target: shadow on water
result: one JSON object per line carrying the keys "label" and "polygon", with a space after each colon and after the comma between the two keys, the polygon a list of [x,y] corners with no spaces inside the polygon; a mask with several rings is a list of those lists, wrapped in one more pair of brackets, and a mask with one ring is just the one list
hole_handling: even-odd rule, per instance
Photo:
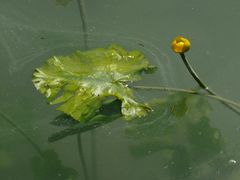
{"label": "shadow on water", "polygon": [[[178,180],[183,179],[202,179],[212,177],[210,179],[227,178],[234,168],[234,167],[226,163],[231,156],[225,152],[225,143],[220,131],[216,128],[212,127],[209,117],[212,109],[207,99],[199,96],[186,94],[174,93],[152,103],[155,104],[154,112],[147,117],[139,121],[130,122],[126,130],[127,137],[134,141],[129,146],[129,150],[134,158],[141,158],[155,154],[159,154],[160,158],[159,159],[162,163],[162,167],[159,167],[159,171],[164,169],[164,172],[168,172],[170,179],[174,179]],[[224,172],[222,175],[218,174],[215,172]]]}
{"label": "shadow on water", "polygon": [[32,172],[34,173],[34,177],[36,180],[49,179],[56,180],[77,179],[78,175],[77,171],[71,168],[64,166],[59,158],[57,153],[54,150],[50,149],[44,150],[37,144],[34,141],[30,136],[15,123],[9,116],[2,112],[0,112],[0,116],[5,120],[13,127],[15,128],[17,132],[23,136],[26,140],[36,151],[38,155],[32,158],[30,163],[32,168]]}
{"label": "shadow on water", "polygon": [[[55,142],[69,136],[73,135],[77,135],[77,140],[79,156],[81,161],[81,165],[84,175],[85,180],[89,180],[89,176],[82,145],[81,134],[85,132],[89,131],[93,132],[94,129],[111,122],[121,117],[121,101],[117,100],[113,101],[113,102],[102,107],[96,116],[86,122],[77,122],[70,117],[64,114],[61,115],[56,117],[51,123],[53,125],[60,127],[67,127],[65,129],[53,134],[48,138],[49,142]],[[96,166],[95,168],[96,159],[92,158],[94,159],[92,166],[91,172],[96,172]],[[97,149],[92,149],[94,146],[91,147],[92,150],[91,156],[95,156],[95,152],[93,152]],[[91,174],[92,179],[96,180],[96,174]],[[94,134],[91,134],[92,140],[92,144],[94,145]]]}
{"label": "shadow on water", "polygon": [[[131,155],[135,158],[141,158],[158,154],[158,160],[163,165],[159,167],[159,173],[168,173],[169,179],[203,179],[209,177],[214,177],[211,179],[216,179],[221,176],[221,178],[227,178],[238,166],[232,166],[234,160],[229,161],[233,155],[225,150],[225,143],[220,131],[216,128],[212,127],[209,117],[212,110],[207,98],[199,96],[180,93],[173,93],[155,100],[150,103],[154,107],[154,111],[144,118],[133,120],[126,125],[125,133],[130,141],[129,148]],[[121,117],[121,102],[117,100],[102,107],[97,115],[87,122],[77,122],[68,116],[63,114],[55,118],[50,124],[64,129],[58,132],[52,134],[49,138],[49,142],[55,142],[72,135],[77,135],[77,146],[79,153],[83,175],[85,180],[94,179],[94,176],[89,176],[89,170],[87,166],[82,145],[81,133],[91,131],[105,124],[113,122]],[[56,152],[52,150],[43,150],[19,127],[7,116],[1,112],[2,117],[21,134],[22,134],[38,153],[31,161],[33,171],[37,179],[77,179],[78,173],[74,169],[66,167],[62,164]],[[215,172],[225,172],[220,174]]]}
{"label": "shadow on water", "polygon": [[[159,161],[162,162],[162,167],[158,167],[160,171],[168,172],[170,179],[195,179],[211,177],[216,180],[219,175],[215,172],[226,172],[220,177],[228,177],[236,167],[226,163],[230,160],[231,155],[225,151],[225,143],[220,131],[216,128],[212,127],[210,122],[209,115],[213,111],[206,97],[180,93],[172,93],[164,97],[153,101],[151,103],[155,110],[145,118],[134,120],[127,124],[125,131],[126,135],[131,142],[129,146],[129,150],[133,157],[137,158],[141,158],[155,154],[159,154]],[[58,126],[66,126],[67,128],[59,132],[52,134],[49,138],[49,142],[54,142],[71,135],[77,135],[79,142],[79,153],[82,160],[82,167],[86,168],[81,142],[79,134],[89,131],[111,122],[121,117],[120,108],[121,105],[119,101],[114,101],[112,104],[105,106],[99,114],[91,120],[85,123],[77,123],[73,120],[65,115],[59,116],[51,123]],[[88,177],[87,173],[87,169],[85,169],[86,177]]]}

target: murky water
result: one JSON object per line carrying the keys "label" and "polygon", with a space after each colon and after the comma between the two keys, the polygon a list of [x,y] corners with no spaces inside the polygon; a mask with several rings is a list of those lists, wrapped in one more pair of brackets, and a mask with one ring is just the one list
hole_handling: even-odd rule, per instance
{"label": "murky water", "polygon": [[240,38],[239,34],[240,2],[233,0],[227,1],[182,1],[152,0],[148,1],[138,0],[106,0],[102,1],[92,0],[87,1],[71,0],[10,0],[1,0],[0,5],[0,101],[0,179],[8,180],[23,179],[75,179],[98,180],[147,180],[171,179],[198,180],[222,179],[237,180],[240,174],[239,164],[240,160],[240,116],[230,110],[216,100],[183,94],[170,94],[157,91],[137,91],[138,96],[145,100],[161,98],[155,112],[140,121],[127,122],[120,118],[114,121],[83,133],[78,133],[50,143],[47,138],[66,128],[49,124],[62,113],[48,105],[46,100],[33,86],[31,80],[33,71],[52,55],[67,55],[79,49],[101,47],[114,43],[120,44],[128,49],[137,49],[142,51],[158,69],[153,75],[145,75],[143,81],[137,82],[138,85],[159,86],[164,86],[189,89],[195,88],[196,84],[189,74],[178,56],[171,51],[170,44],[172,39],[177,35],[184,35],[192,41],[192,47],[187,56],[193,66],[204,81],[219,94],[234,101],[239,102],[240,86],[238,82],[240,63],[238,49]]}

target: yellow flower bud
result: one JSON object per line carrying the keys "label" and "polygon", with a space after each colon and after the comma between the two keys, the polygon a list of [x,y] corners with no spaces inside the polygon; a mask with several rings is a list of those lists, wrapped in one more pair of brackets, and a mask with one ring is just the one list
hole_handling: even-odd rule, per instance
{"label": "yellow flower bud", "polygon": [[181,36],[177,36],[172,42],[172,50],[176,53],[183,53],[187,52],[190,48],[191,44],[189,40]]}

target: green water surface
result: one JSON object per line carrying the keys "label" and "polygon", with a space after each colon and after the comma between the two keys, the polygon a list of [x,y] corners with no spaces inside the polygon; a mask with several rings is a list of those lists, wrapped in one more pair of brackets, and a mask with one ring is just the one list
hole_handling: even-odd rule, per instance
{"label": "green water surface", "polygon": [[197,87],[178,56],[171,51],[170,45],[173,38],[178,35],[184,35],[190,39],[192,47],[187,56],[193,66],[204,81],[219,94],[235,101],[240,102],[239,94],[240,90],[239,77],[240,57],[239,53],[240,31],[240,2],[236,0],[205,0],[201,1],[187,0],[100,0],[1,0],[0,7],[0,180],[68,180],[72,179],[93,180],[238,180],[240,175],[240,116],[215,100],[183,94],[172,94],[155,91],[137,91],[138,99],[146,101],[160,98],[160,102],[155,111],[144,119],[127,122],[120,118],[97,128],[63,138],[54,142],[48,140],[53,134],[62,130],[67,127],[50,124],[57,117],[62,114],[53,107],[48,105],[45,97],[35,90],[31,81],[33,71],[52,55],[67,55],[79,49],[83,50],[89,48],[101,47],[116,43],[130,50],[135,49],[141,50],[153,64],[159,68],[153,75],[144,75],[143,81],[136,83],[139,85],[164,86],[191,89]]}

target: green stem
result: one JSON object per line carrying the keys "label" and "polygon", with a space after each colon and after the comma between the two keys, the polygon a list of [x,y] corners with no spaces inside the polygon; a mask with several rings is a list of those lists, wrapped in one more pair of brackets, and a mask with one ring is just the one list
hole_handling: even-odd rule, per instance
{"label": "green stem", "polygon": [[90,179],[88,177],[88,175],[86,163],[84,156],[83,150],[82,146],[81,133],[78,133],[77,137],[78,149],[80,159],[82,164],[83,172],[84,179],[86,180]]}
{"label": "green stem", "polygon": [[190,64],[186,58],[184,53],[180,53],[180,55],[183,61],[189,72],[196,81],[200,87],[207,91],[208,93],[212,95],[216,95],[216,93],[210,89],[209,88],[199,77]]}
{"label": "green stem", "polygon": [[97,153],[96,144],[96,137],[94,129],[91,131],[91,154],[92,158],[91,156],[92,171],[92,179],[97,180],[97,176],[96,174],[97,170],[96,166],[97,158],[96,151]]}
{"label": "green stem", "polygon": [[77,0],[78,7],[81,19],[82,27],[83,35],[84,47],[86,51],[88,48],[88,39],[87,28],[88,24],[87,26],[86,10],[85,7],[84,0]]}
{"label": "green stem", "polygon": [[[184,53],[180,53],[181,58],[183,61],[189,72],[201,88],[202,88],[206,91],[211,95],[212,95],[216,96],[221,97],[216,93],[207,86],[207,84],[202,81],[194,70],[192,66],[190,64],[185,56],[185,54]],[[240,110],[225,101],[221,101],[222,105],[223,104],[230,109],[236,113],[240,115]]]}
{"label": "green stem", "polygon": [[203,94],[196,91],[184,89],[176,88],[163,87],[149,86],[133,86],[133,88],[138,89],[155,90],[166,91],[171,92],[175,92],[186,93],[191,94],[200,95],[214,99],[219,101],[223,103],[231,104],[231,105],[235,106],[240,109],[240,104],[238,103],[227,99],[216,95],[213,95]]}

